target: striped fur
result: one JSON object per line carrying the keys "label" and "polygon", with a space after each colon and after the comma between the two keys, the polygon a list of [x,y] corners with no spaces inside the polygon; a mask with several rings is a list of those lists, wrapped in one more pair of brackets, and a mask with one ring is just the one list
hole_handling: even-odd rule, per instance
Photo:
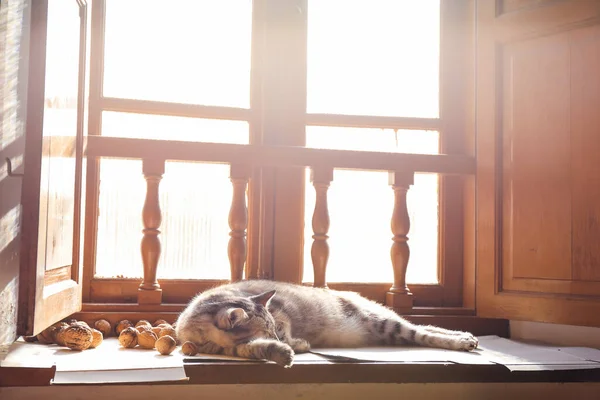
{"label": "striped fur", "polygon": [[210,289],[195,297],[179,317],[176,327],[179,340],[195,342],[202,353],[223,354],[274,361],[281,365],[288,367],[292,365],[294,353],[308,352],[311,347],[335,347],[396,346],[404,344],[413,344],[446,349],[471,351],[477,347],[479,341],[468,332],[451,331],[431,326],[413,325],[388,308],[352,292],[342,292],[329,289],[315,288],[273,281],[249,280]]}

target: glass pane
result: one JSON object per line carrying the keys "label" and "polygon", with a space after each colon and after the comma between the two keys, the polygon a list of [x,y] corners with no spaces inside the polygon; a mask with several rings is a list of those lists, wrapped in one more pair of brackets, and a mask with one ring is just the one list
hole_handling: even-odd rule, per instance
{"label": "glass pane", "polygon": [[439,117],[439,54],[440,32],[440,0],[309,0],[308,11],[308,84],[307,113],[320,113],[435,118]]}
{"label": "glass pane", "polygon": [[[168,161],[160,187],[160,201],[163,217],[160,236],[162,249],[158,272],[158,278],[229,279],[229,265],[227,255],[227,245],[229,238],[228,216],[232,193],[228,165]],[[146,190],[146,184],[142,174],[142,164],[140,160],[101,159],[100,184],[96,276],[107,277],[141,277],[143,273],[140,251],[142,224],[141,214]],[[109,136],[248,144],[248,122],[239,121],[207,120],[177,117],[104,112],[102,124],[103,135]]]}
{"label": "glass pane", "polygon": [[[228,279],[230,275],[227,248],[229,237],[228,215],[232,194],[232,187],[228,177],[229,169],[228,165],[173,162],[167,162],[164,175],[160,185],[160,200],[162,219],[160,239],[162,248],[158,269],[158,278],[203,279]],[[96,277],[130,277],[141,278],[143,274],[140,246],[143,228],[141,215],[145,196],[146,184],[142,174],[142,162],[137,160],[102,159],[101,164],[96,269]]]}
{"label": "glass pane", "polygon": [[247,108],[249,104],[252,0],[171,0],[167,2],[155,0],[106,0],[104,95],[110,97]]}
{"label": "glass pane", "polygon": [[45,244],[46,270],[72,265],[75,194],[75,143],[77,132],[77,108],[80,28],[79,6],[76,1],[49,1],[48,6],[48,17],[46,50],[45,93],[43,130],[42,177],[40,199],[40,212],[41,226],[45,224]]}
{"label": "glass pane", "polygon": [[[388,184],[388,172],[335,170],[334,178],[328,193],[330,220],[329,240],[330,254],[327,270],[327,282],[393,282],[393,273],[390,257],[390,248],[392,244],[390,223],[394,200],[393,191]],[[414,184],[408,192],[408,206],[411,225],[409,235],[410,257],[407,276],[408,283],[438,283],[438,174],[416,174]],[[439,146],[438,132],[381,130],[375,129],[318,127],[307,127],[307,146],[321,148],[430,154],[437,154]],[[315,202],[315,193],[307,170],[306,178],[304,282],[312,282],[314,276],[310,252],[312,244],[312,218]]]}
{"label": "glass pane", "polygon": [[124,113],[103,111],[102,116],[102,135],[118,137],[185,141],[242,144],[249,144],[249,124],[245,121],[239,121],[208,119],[142,114]]}

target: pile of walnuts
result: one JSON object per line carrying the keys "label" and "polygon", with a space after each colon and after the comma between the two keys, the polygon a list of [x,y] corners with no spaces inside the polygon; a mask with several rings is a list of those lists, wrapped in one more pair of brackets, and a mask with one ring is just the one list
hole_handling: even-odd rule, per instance
{"label": "pile of walnuts", "polygon": [[39,342],[43,344],[55,344],[66,347],[70,349],[80,351],[95,348],[101,344],[104,337],[104,333],[103,329],[105,320],[96,321],[95,328],[91,328],[86,322],[72,319],[67,322],[58,322],[49,327],[36,336],[28,336],[23,339],[29,342]]}
{"label": "pile of walnuts", "polygon": [[152,349],[156,348],[160,354],[165,355],[171,354],[175,350],[177,343],[175,330],[173,326],[163,320],[157,320],[152,324],[146,320],[140,320],[134,325],[128,320],[123,320],[118,323],[115,328],[121,346],[127,348],[134,348],[137,346],[144,349]]}
{"label": "pile of walnuts", "polygon": [[57,322],[37,335],[23,337],[28,342],[38,342],[42,344],[55,344],[79,351],[95,348],[101,344],[104,338],[116,334],[122,347],[128,348],[157,349],[160,354],[167,355],[172,353],[177,346],[175,327],[164,320],[157,320],[152,324],[146,320],[140,320],[135,325],[128,320],[122,320],[113,328],[108,320],[102,319],[95,321],[93,329],[86,322],[73,319],[66,322]]}

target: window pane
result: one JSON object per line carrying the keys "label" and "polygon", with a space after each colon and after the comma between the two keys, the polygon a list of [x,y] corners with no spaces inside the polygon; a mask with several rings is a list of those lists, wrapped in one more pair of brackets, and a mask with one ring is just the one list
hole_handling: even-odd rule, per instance
{"label": "window pane", "polygon": [[[232,193],[232,188],[229,179],[229,169],[228,165],[173,162],[167,162],[163,179],[160,184],[160,202],[162,213],[162,221],[160,238],[162,250],[158,270],[158,278],[205,279],[228,279],[230,275],[227,248],[229,237],[228,216]],[[143,270],[140,249],[143,228],[141,215],[145,196],[146,186],[142,173],[142,161],[136,160],[102,159],[101,164],[96,269],[96,277],[143,277]]]}
{"label": "window pane", "polygon": [[104,95],[110,97],[247,108],[249,107],[249,96],[252,0],[171,0],[167,2],[155,0],[106,0]]}
{"label": "window pane", "polygon": [[[207,279],[228,279],[230,273],[227,252],[229,236],[228,216],[232,193],[228,165],[168,161],[160,187],[160,201],[163,217],[160,236],[162,249],[158,272],[158,278]],[[143,273],[140,251],[142,224],[141,215],[146,189],[141,160],[102,159],[100,167],[100,184],[96,276],[103,277],[141,277]],[[206,120],[178,117],[103,112],[103,135],[158,139],[165,139],[248,144],[248,123],[241,121]]]}
{"label": "window pane", "polygon": [[157,115],[112,112],[104,111],[102,115],[102,134],[106,136],[134,138],[186,141],[243,144],[249,144],[249,126],[247,121],[238,121],[194,118]]}
{"label": "window pane", "polygon": [[[388,184],[388,172],[336,170],[328,194],[330,221],[329,239],[330,255],[327,270],[327,282],[393,282],[393,275],[390,253],[392,235],[390,225],[394,200],[393,191]],[[411,225],[409,235],[410,257],[407,276],[408,283],[438,283],[438,174],[416,174],[414,184],[408,192],[408,206]],[[438,153],[438,132],[380,130],[376,129],[317,127],[307,127],[307,146],[321,148],[433,154]],[[307,170],[306,179],[304,282],[312,282],[314,276],[310,253],[312,244],[312,218],[315,202],[315,193]]]}
{"label": "window pane", "polygon": [[75,157],[74,153],[77,130],[77,112],[80,24],[79,7],[76,1],[49,1],[48,6],[48,19],[46,44],[45,97],[44,102],[42,175],[40,202],[40,214],[46,232],[40,237],[46,239],[46,270],[54,269],[72,264],[75,193]]}
{"label": "window pane", "polygon": [[440,0],[309,0],[308,11],[308,88],[307,109],[308,113],[319,113],[438,118],[439,114],[439,54],[440,32]]}

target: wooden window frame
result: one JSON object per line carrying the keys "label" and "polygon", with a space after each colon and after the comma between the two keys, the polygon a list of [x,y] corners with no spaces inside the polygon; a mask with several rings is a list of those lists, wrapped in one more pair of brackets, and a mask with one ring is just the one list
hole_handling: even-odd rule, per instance
{"label": "wooden window frame", "polygon": [[[250,144],[305,146],[305,127],[311,125],[436,130],[440,132],[440,153],[455,155],[473,155],[472,145],[474,132],[469,126],[472,117],[473,37],[474,3],[470,0],[441,0],[440,85],[440,119],[403,118],[306,114],[306,19],[307,0],[255,0],[253,12],[251,94],[250,109],[241,109],[110,98],[103,97],[104,34],[105,0],[92,2],[88,131],[90,136],[101,135],[101,111],[114,111],[205,118],[244,120],[250,122]],[[304,250],[304,167],[265,167],[251,177],[248,196],[249,223],[246,277],[301,282]],[[474,307],[468,299],[473,298],[474,275],[464,257],[475,249],[470,246],[467,226],[473,221],[465,207],[472,193],[469,177],[440,176],[439,229],[439,285],[408,285],[415,298],[415,313],[464,313]],[[87,168],[86,210],[94,210],[86,214],[83,280],[83,311],[109,309],[108,303],[135,303],[140,279],[107,279],[94,277],[96,249],[99,169],[99,159],[90,158]],[[196,293],[226,281],[216,280],[200,280],[160,279],[164,306],[156,306],[157,310],[186,303]],[[356,291],[382,303],[391,283],[372,284],[362,283],[329,283],[330,288]],[[283,21],[290,35],[276,35]]]}

